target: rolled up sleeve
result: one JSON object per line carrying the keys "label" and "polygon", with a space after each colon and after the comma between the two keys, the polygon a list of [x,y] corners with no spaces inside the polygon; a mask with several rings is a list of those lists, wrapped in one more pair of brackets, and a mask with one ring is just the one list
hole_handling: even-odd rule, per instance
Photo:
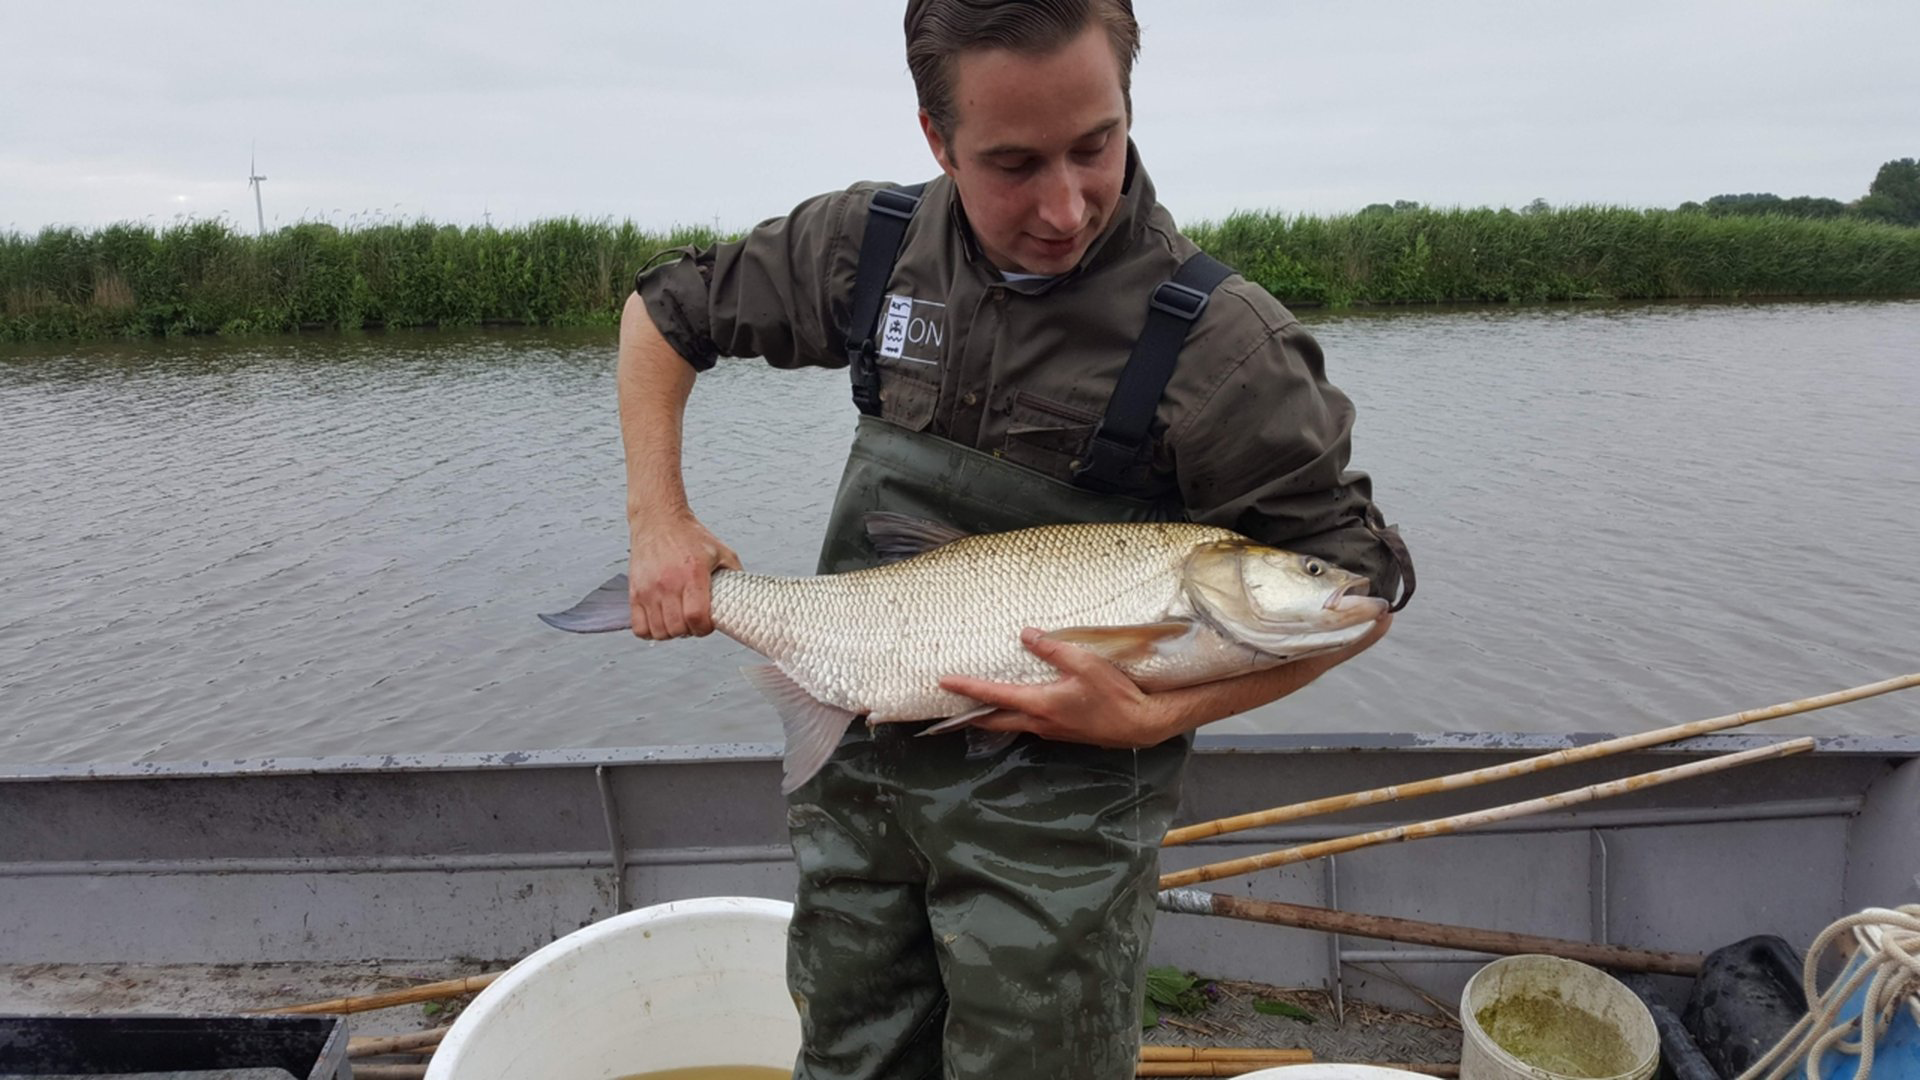
{"label": "rolled up sleeve", "polygon": [[1355,411],[1349,399],[1325,378],[1322,350],[1306,329],[1295,321],[1274,332],[1241,360],[1217,386],[1177,442],[1177,476],[1190,517],[1197,522],[1233,529],[1265,543],[1321,557],[1369,579],[1371,594],[1392,599],[1412,577],[1401,564],[1405,549],[1372,501],[1370,477],[1348,468]]}
{"label": "rolled up sleeve", "polygon": [[844,302],[837,295],[850,290],[858,243],[848,241],[850,207],[855,201],[852,191],[820,196],[803,203],[788,215],[760,223],[739,240],[702,249],[684,248],[661,253],[676,256],[638,274],[635,287],[662,335],[696,371],[711,368],[719,356],[761,356],[775,367],[845,366],[838,321]]}

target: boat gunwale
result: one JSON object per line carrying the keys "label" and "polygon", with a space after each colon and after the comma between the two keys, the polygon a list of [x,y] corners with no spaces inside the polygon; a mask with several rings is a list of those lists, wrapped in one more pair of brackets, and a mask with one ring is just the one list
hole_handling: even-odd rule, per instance
{"label": "boat gunwale", "polygon": [[[184,761],[62,764],[0,764],[0,783],[132,780],[326,774],[450,772],[587,767],[621,768],[654,764],[744,764],[780,760],[782,745],[768,742],[725,742],[708,744],[450,753],[406,753]],[[1507,753],[1539,754],[1586,745],[1618,736],[1607,733],[1452,732],[1448,733],[1359,733],[1200,735],[1194,751],[1203,755],[1352,753],[1356,752]],[[1811,756],[1920,757],[1920,735],[1817,735]],[[1793,734],[1707,734],[1632,751],[1637,755],[1718,754],[1769,746]]]}

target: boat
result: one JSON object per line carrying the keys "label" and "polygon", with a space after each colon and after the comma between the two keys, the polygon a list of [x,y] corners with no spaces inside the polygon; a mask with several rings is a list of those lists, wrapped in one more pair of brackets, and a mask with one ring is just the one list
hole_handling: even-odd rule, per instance
{"label": "boat", "polygon": [[[575,930],[633,908],[707,895],[790,899],[794,884],[775,744],[0,768],[0,1012],[197,1010],[271,1007],[352,992],[374,971],[424,978],[500,968]],[[1755,934],[1774,934],[1801,948],[1845,913],[1920,901],[1920,736],[1818,736],[1811,751],[1459,833],[1370,848],[1209,883],[1220,894],[1652,950],[1701,954]],[[1201,736],[1182,797],[1181,824],[1512,761],[1593,742],[1601,736],[1467,734]],[[1452,1002],[1489,953],[1294,929],[1215,917],[1162,913],[1151,960],[1219,979],[1321,989],[1339,1010],[1356,1001],[1405,1010]],[[1477,786],[1215,837],[1163,851],[1166,871],[1550,794],[1781,741],[1746,729],[1573,764]],[[1687,980],[1664,975],[1654,981],[1679,1007]],[[240,979],[223,996],[214,968]]]}

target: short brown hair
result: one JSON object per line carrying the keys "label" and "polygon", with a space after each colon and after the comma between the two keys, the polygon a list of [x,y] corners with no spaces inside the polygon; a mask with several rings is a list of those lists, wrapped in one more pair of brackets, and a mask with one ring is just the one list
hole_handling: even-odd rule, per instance
{"label": "short brown hair", "polygon": [[1046,53],[1065,45],[1097,20],[1106,29],[1119,65],[1121,88],[1129,120],[1131,116],[1130,71],[1139,50],[1139,31],[1130,0],[909,0],[905,20],[906,53],[920,104],[943,139],[950,140],[956,119],[952,99],[952,61],[960,52],[978,48],[1002,48],[1029,54]]}

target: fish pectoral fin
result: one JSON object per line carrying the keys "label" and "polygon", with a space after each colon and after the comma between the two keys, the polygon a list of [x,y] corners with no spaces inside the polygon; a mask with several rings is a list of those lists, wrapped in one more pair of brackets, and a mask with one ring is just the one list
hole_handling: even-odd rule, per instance
{"label": "fish pectoral fin", "polygon": [[820,702],[774,664],[766,664],[741,668],[744,678],[766,698],[781,718],[785,735],[782,794],[791,793],[815,775],[834,751],[856,715],[851,711]]}
{"label": "fish pectoral fin", "polygon": [[1114,665],[1142,660],[1155,655],[1161,645],[1178,640],[1192,633],[1196,624],[1187,620],[1170,620],[1162,622],[1127,626],[1062,628],[1043,635],[1045,639],[1067,643],[1094,653]]}
{"label": "fish pectoral fin", "polygon": [[939,522],[892,512],[874,511],[862,515],[862,521],[876,552],[884,562],[896,562],[919,555],[969,535],[964,531]]}
{"label": "fish pectoral fin", "polygon": [[628,575],[621,573],[607,581],[566,611],[552,614],[539,614],[537,618],[554,628],[573,633],[595,633],[631,629],[631,602],[629,596]]}

